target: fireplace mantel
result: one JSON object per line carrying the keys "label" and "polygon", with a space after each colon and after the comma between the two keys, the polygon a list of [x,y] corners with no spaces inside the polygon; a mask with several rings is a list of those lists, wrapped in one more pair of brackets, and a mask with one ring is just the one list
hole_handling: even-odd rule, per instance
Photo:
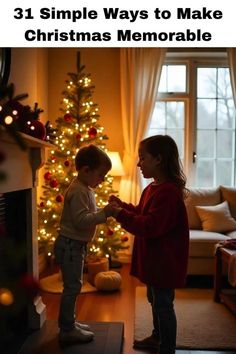
{"label": "fireplace mantel", "polygon": [[[13,138],[6,131],[0,133],[0,140],[1,150],[5,153],[6,157],[5,162],[1,164],[1,168],[6,174],[6,180],[0,182],[0,194],[5,194],[14,192],[23,191],[26,193],[26,204],[27,213],[26,222],[27,224],[25,237],[27,248],[27,272],[33,275],[37,280],[39,276],[38,265],[38,241],[37,234],[38,224],[37,201],[37,186],[38,182],[37,177],[37,173],[39,169],[45,162],[45,149],[54,147],[53,145],[25,134],[21,133],[21,137],[27,148],[23,150]],[[28,307],[28,327],[32,329],[36,329],[41,328],[46,319],[46,308],[39,295]]]}
{"label": "fireplace mantel", "polygon": [[1,181],[0,188],[0,193],[4,193],[14,191],[31,188],[37,186],[37,170],[44,164],[45,160],[45,148],[53,148],[53,145],[47,142],[41,140],[22,133],[20,133],[22,139],[26,145],[26,149],[22,150],[14,139],[6,132],[1,132],[0,139],[1,144],[1,148],[4,152],[6,156],[6,159],[2,165],[1,163],[1,168],[7,175],[6,181]]}

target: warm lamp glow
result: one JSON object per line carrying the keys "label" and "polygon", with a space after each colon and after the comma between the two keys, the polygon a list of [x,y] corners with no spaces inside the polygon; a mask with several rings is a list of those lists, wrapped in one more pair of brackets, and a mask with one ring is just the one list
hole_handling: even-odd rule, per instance
{"label": "warm lamp glow", "polygon": [[112,164],[112,168],[109,172],[108,174],[110,174],[112,176],[123,176],[124,174],[124,170],[119,153],[117,152],[110,151],[106,153],[108,154],[108,155],[111,160]]}

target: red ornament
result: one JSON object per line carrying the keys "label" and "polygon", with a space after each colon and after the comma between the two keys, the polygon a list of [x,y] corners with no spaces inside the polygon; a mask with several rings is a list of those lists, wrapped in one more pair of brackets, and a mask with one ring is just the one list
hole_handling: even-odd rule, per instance
{"label": "red ornament", "polygon": [[114,234],[113,230],[112,230],[108,228],[107,234],[108,236],[112,236]]}
{"label": "red ornament", "polygon": [[56,158],[53,154],[51,157],[51,161],[54,162],[56,161]]}
{"label": "red ornament", "polygon": [[81,139],[81,134],[77,133],[79,134],[76,134],[76,139],[79,140]]}
{"label": "red ornament", "polygon": [[121,239],[122,242],[127,242],[129,240],[128,236],[122,236]]}
{"label": "red ornament", "polygon": [[69,113],[68,113],[64,115],[64,120],[67,122],[71,122],[73,118]]}
{"label": "red ornament", "polygon": [[44,179],[48,181],[51,179],[52,175],[50,172],[46,172],[44,175]]}
{"label": "red ornament", "polygon": [[62,194],[60,194],[56,196],[56,201],[60,203],[63,202],[64,198]]}
{"label": "red ornament", "polygon": [[43,140],[45,140],[46,136],[46,129],[43,123],[38,120],[33,120],[28,122],[27,123],[26,134],[30,135],[36,138]]}
{"label": "red ornament", "polygon": [[38,282],[32,275],[28,274],[24,274],[20,279],[20,284],[25,290],[29,298],[33,299],[38,293],[39,289],[39,284]]}
{"label": "red ornament", "polygon": [[70,164],[70,163],[67,159],[64,163],[64,164],[67,168]]}
{"label": "red ornament", "polygon": [[45,206],[44,202],[42,202],[38,205],[42,208]]}
{"label": "red ornament", "polygon": [[55,179],[51,179],[49,184],[51,184],[49,185],[53,188],[56,188],[58,185],[58,181]]}
{"label": "red ornament", "polygon": [[95,127],[91,127],[88,132],[90,138],[95,138],[97,134],[97,129]]}

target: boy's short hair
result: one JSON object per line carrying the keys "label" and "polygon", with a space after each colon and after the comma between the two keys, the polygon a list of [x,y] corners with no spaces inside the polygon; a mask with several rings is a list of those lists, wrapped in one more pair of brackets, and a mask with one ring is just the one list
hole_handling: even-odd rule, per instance
{"label": "boy's short hair", "polygon": [[75,159],[75,163],[76,169],[77,171],[81,169],[84,166],[88,166],[91,170],[99,168],[101,165],[105,165],[109,171],[111,169],[112,165],[110,158],[108,156],[103,150],[92,144],[91,145],[80,148],[80,149],[76,155]]}

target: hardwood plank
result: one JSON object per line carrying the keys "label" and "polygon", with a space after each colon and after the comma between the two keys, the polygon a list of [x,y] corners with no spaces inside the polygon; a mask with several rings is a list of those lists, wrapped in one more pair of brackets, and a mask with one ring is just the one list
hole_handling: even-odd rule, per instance
{"label": "hardwood plank", "polygon": [[[132,347],[133,343],[134,317],[135,310],[134,306],[135,292],[135,287],[141,285],[139,281],[129,275],[129,264],[123,264],[121,269],[119,271],[122,277],[122,285],[120,291],[110,293],[100,292],[86,294],[82,294],[78,297],[77,306],[77,319],[81,321],[112,322],[124,322],[124,339],[123,354],[146,354],[149,352],[147,351],[134,350]],[[60,296],[61,295],[42,292],[41,294],[44,302],[47,306],[47,319],[52,320],[56,320],[58,315]],[[235,354],[236,352],[214,351],[201,351],[181,350],[177,350],[176,354]],[[53,267],[48,271],[53,273]]]}

